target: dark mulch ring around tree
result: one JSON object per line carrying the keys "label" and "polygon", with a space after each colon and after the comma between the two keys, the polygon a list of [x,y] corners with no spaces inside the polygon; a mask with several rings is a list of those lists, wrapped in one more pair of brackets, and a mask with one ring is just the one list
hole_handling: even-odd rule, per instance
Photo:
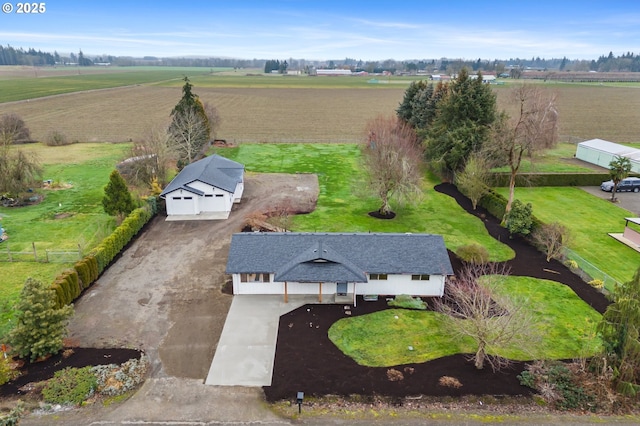
{"label": "dark mulch ring around tree", "polygon": [[[525,396],[533,394],[532,389],[521,385],[517,377],[525,368],[526,362],[513,362],[510,367],[495,373],[488,367],[478,371],[467,355],[459,354],[417,364],[374,368],[361,366],[340,351],[328,338],[328,330],[333,323],[348,316],[362,315],[388,308],[384,297],[375,302],[368,302],[358,299],[356,308],[342,305],[307,305],[282,316],[280,320],[272,380],[272,384],[263,388],[268,401],[293,400],[298,390],[313,396],[338,395],[388,396],[394,398],[401,398],[419,395],[456,397],[466,395]],[[553,260],[547,263],[543,254],[520,238],[510,238],[507,230],[485,210],[479,207],[474,211],[469,200],[460,193],[454,185],[442,184],[435,187],[437,191],[452,196],[467,212],[481,218],[490,235],[511,247],[516,253],[515,258],[507,262],[511,275],[535,277],[559,282],[569,286],[581,298],[600,313],[604,312],[609,302],[603,294],[587,284],[560,262]],[[456,387],[441,385],[440,380],[444,375],[457,379],[462,386]],[[449,252],[454,271],[459,271],[463,264],[453,253]],[[398,372],[388,372],[392,369]]]}
{"label": "dark mulch ring around tree", "polygon": [[380,212],[381,211],[372,211],[367,214],[370,216],[379,219],[387,220],[395,218],[396,214],[395,212],[389,212],[385,214]]}
{"label": "dark mulch ring around tree", "polygon": [[72,347],[63,349],[61,352],[44,360],[31,363],[27,362],[19,368],[20,376],[4,385],[0,386],[0,397],[18,396],[23,395],[28,393],[28,389],[24,389],[25,385],[47,380],[53,377],[55,372],[68,367],[79,368],[90,366],[105,365],[113,364],[120,365],[132,359],[140,359],[143,352],[135,349],[117,348],[109,348],[105,349]]}

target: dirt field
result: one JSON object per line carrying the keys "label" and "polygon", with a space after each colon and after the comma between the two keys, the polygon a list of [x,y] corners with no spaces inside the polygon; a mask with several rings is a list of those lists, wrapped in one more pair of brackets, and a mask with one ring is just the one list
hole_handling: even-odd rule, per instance
{"label": "dirt field", "polygon": [[[355,89],[223,88],[219,89],[194,87],[194,91],[202,100],[218,107],[222,122],[216,137],[231,141],[278,142],[359,142],[367,120],[381,113],[393,113],[403,96],[404,88],[392,89]],[[0,114],[12,112],[21,116],[31,131],[32,137],[43,141],[51,130],[56,130],[66,135],[69,140],[85,142],[120,142],[141,139],[152,126],[168,126],[171,111],[181,96],[181,88],[172,88],[140,85],[136,86],[62,95],[20,102],[0,104]]]}
{"label": "dirt field", "polygon": [[[400,84],[397,88],[338,89],[322,88],[212,88],[194,87],[194,91],[204,101],[218,107],[222,122],[217,137],[231,141],[274,142],[359,142],[367,120],[379,114],[393,114],[404,96],[405,86]],[[123,142],[142,138],[151,126],[166,126],[172,109],[180,98],[182,88],[148,85],[90,91],[11,103],[0,104],[0,114],[14,112],[23,118],[35,139],[44,140],[49,132],[54,130],[64,133],[71,141],[92,142]],[[574,142],[595,138],[600,138],[618,142],[639,142],[640,122],[637,118],[637,112],[640,107],[640,87],[619,87],[547,84],[546,89],[558,92],[559,128],[560,140]],[[508,86],[496,87],[499,105],[503,105],[508,92]]]}
{"label": "dirt field", "polygon": [[[256,211],[271,211],[283,199],[291,197],[304,203],[295,206],[298,211],[311,211],[315,206],[319,189],[316,175],[255,174],[247,177],[243,199],[226,221],[198,221],[168,222],[160,215],[151,224],[75,305],[75,315],[69,327],[69,337],[83,347],[126,347],[145,350],[151,364],[150,376],[135,397],[117,408],[90,407],[81,415],[72,413],[68,424],[89,424],[90,420],[137,419],[153,420],[153,410],[143,408],[159,404],[157,420],[166,420],[167,406],[177,414],[171,420],[180,420],[184,415],[194,420],[223,418],[229,409],[231,418],[255,420],[274,417],[272,413],[254,402],[262,397],[260,389],[243,390],[223,389],[227,396],[237,394],[237,401],[225,407],[216,407],[213,395],[223,391],[203,385],[233,296],[222,292],[228,247],[232,233],[242,230],[246,214]],[[193,410],[193,404],[208,395],[213,397],[207,409]],[[49,424],[50,418],[29,418],[23,424]],[[237,405],[247,404],[251,400],[252,408],[238,408]],[[219,415],[205,412],[219,410]]]}

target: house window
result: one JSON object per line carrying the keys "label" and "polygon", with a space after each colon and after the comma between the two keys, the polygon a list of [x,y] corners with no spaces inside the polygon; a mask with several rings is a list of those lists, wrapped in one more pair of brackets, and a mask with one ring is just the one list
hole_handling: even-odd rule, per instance
{"label": "house window", "polygon": [[216,197],[222,197],[225,195],[223,194],[215,194]]}
{"label": "house window", "polygon": [[370,281],[371,280],[387,280],[387,274],[381,274],[371,273],[373,274],[369,274]]}
{"label": "house window", "polygon": [[213,197],[213,194],[205,194],[205,198],[209,197]]}
{"label": "house window", "polygon": [[172,197],[173,200],[180,200],[183,198],[179,197]]}
{"label": "house window", "polygon": [[240,281],[243,282],[249,282],[256,283],[263,282],[267,283],[270,282],[270,274],[268,273],[241,273],[240,276]]}
{"label": "house window", "polygon": [[426,274],[416,274],[411,276],[411,280],[430,280],[430,275]]}
{"label": "house window", "polygon": [[185,200],[192,200],[192,197],[184,197]]}

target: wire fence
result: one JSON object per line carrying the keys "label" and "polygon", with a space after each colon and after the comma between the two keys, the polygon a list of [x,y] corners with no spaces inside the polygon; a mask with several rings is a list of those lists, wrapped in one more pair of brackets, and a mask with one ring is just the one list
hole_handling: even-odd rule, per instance
{"label": "wire fence", "polygon": [[565,256],[568,260],[572,260],[576,262],[578,266],[578,273],[584,281],[588,282],[597,279],[602,280],[605,289],[609,291],[613,291],[616,285],[622,284],[620,282],[591,263],[569,248],[565,248]]}
{"label": "wire fence", "polygon": [[76,261],[82,259],[82,250],[79,243],[77,250],[71,250],[65,251],[61,250],[39,249],[37,248],[35,243],[32,243],[31,250],[27,251],[21,250],[11,250],[9,243],[6,240],[0,247],[0,262],[32,262],[55,263],[71,263]]}

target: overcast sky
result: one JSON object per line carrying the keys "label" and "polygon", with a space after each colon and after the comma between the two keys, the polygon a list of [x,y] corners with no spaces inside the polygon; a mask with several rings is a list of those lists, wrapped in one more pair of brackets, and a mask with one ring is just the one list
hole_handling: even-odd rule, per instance
{"label": "overcast sky", "polygon": [[3,3],[3,11],[13,5],[13,12],[0,14],[0,44],[66,54],[81,50],[87,55],[104,54],[119,56],[202,56],[271,59],[299,58],[320,60],[352,58],[365,60],[454,58],[473,59],[546,58],[595,59],[612,51],[616,56],[629,52],[640,55],[640,2],[636,0],[581,1],[545,0],[528,1],[510,0],[501,1],[427,0],[414,1],[304,0],[236,1],[232,0],[134,1],[105,0],[101,1],[74,1],[53,0],[44,2],[46,11],[41,14],[16,14],[18,2]]}

